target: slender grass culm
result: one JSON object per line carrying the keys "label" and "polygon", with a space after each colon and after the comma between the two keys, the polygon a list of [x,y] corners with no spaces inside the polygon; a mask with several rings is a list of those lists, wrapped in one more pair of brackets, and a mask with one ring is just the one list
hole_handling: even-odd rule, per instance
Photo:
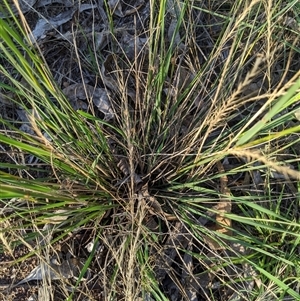
{"label": "slender grass culm", "polygon": [[297,0],[209,1],[190,0],[134,1],[4,1],[0,5],[0,300],[11,300],[17,298],[43,300],[180,300],[253,301],[300,300],[300,226],[299,222],[300,192],[300,41],[299,4]]}

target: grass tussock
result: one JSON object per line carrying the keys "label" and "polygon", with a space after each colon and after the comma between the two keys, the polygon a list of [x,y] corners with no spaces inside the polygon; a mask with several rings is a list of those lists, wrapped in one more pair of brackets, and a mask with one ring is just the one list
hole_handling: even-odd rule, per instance
{"label": "grass tussock", "polygon": [[[299,300],[299,179],[300,131],[299,116],[300,86],[298,1],[185,1],[169,0],[144,2],[134,12],[105,0],[101,11],[106,17],[106,27],[101,32],[103,47],[99,50],[99,29],[88,33],[80,21],[74,23],[71,31],[60,32],[55,49],[51,45],[51,37],[36,41],[32,40],[32,26],[21,12],[18,17],[0,18],[0,104],[2,108],[0,130],[0,225],[1,253],[15,257],[15,250],[26,246],[27,254],[16,257],[15,264],[30,257],[44,262],[60,276],[53,281],[50,271],[43,279],[50,287],[48,300],[80,300],[87,297],[94,300]],[[77,276],[68,277],[57,267],[76,259]],[[91,15],[96,19],[99,12],[93,7]],[[64,57],[55,54],[58,48]],[[53,265],[53,257],[60,263]]]}

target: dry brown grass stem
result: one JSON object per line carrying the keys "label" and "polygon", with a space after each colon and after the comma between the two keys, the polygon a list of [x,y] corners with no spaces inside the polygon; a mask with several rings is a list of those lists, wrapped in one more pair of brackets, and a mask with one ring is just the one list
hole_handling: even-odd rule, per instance
{"label": "dry brown grass stem", "polygon": [[[260,0],[250,2],[249,6],[243,7],[245,8],[236,11],[241,13],[235,18],[235,16],[232,16],[231,25],[233,26],[228,25],[225,32],[224,31],[223,36],[217,51],[216,50],[215,56],[217,57],[221,55],[221,53],[228,42],[233,39],[232,45],[235,45],[238,38],[237,32],[238,32],[241,25],[247,18],[251,10],[256,4],[260,2]],[[221,93],[225,83],[228,78],[229,72],[228,72],[230,68],[232,63],[232,59],[226,59],[225,62],[222,73],[220,77],[220,81],[218,85],[212,102],[216,104],[221,97],[220,92]],[[229,51],[228,58],[233,58],[236,50],[235,47],[231,46]]]}
{"label": "dry brown grass stem", "polygon": [[229,98],[224,100],[219,107],[212,105],[211,110],[211,114],[207,114],[206,119],[198,129],[198,131],[193,138],[190,145],[193,145],[198,138],[203,129],[204,124],[209,126],[204,136],[201,140],[202,141],[198,149],[197,157],[196,155],[195,160],[196,163],[202,155],[202,149],[207,139],[209,134],[213,132],[213,130],[217,128],[221,123],[227,120],[227,115],[238,109],[238,107],[250,101],[249,99],[240,97],[240,95],[246,87],[250,84],[252,79],[256,76],[259,71],[259,69],[264,60],[263,56],[258,56],[256,60],[252,69],[247,74],[243,82],[239,84],[236,90]]}
{"label": "dry brown grass stem", "polygon": [[293,179],[300,180],[300,172],[292,169],[286,166],[282,165],[282,162],[278,162],[271,160],[269,160],[266,156],[260,155],[262,154],[258,151],[247,150],[235,148],[236,149],[230,149],[229,148],[228,153],[242,158],[246,158],[248,162],[253,161],[258,161],[262,163],[269,168],[275,170],[279,173],[283,175],[288,179],[292,178]]}

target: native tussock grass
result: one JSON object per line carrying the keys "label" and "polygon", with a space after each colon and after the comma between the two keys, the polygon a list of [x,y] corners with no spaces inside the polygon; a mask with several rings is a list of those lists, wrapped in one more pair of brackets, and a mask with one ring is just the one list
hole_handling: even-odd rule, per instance
{"label": "native tussock grass", "polygon": [[[96,284],[101,283],[103,298],[110,300],[169,300],[177,294],[177,300],[237,300],[286,300],[299,298],[299,269],[299,223],[299,122],[295,118],[299,96],[299,29],[290,28],[285,19],[295,18],[296,0],[286,4],[281,1],[218,2],[188,1],[162,1],[158,3],[150,1],[149,22],[140,37],[147,39],[141,47],[137,32],[132,46],[121,43],[112,11],[106,6],[111,33],[106,55],[91,51],[85,54],[76,43],[77,30],[73,30],[74,38],[70,45],[76,56],[81,77],[77,80],[84,83],[86,74],[93,71],[109,92],[114,118],[111,122],[99,117],[91,99],[87,99],[90,111],[74,110],[53,78],[54,70],[48,71],[41,49],[24,38],[30,31],[23,16],[19,24],[15,18],[12,32],[6,21],[0,18],[2,94],[28,112],[32,134],[23,133],[14,119],[3,115],[0,136],[3,160],[1,175],[1,223],[5,226],[1,232],[2,250],[13,254],[17,245],[27,245],[30,254],[34,254],[47,263],[57,251],[51,246],[66,241],[69,249],[84,257],[85,266],[74,284],[62,279],[58,285],[63,291],[63,298],[80,298],[80,294],[70,291],[70,285],[78,287],[84,295]],[[39,243],[47,234],[48,224],[53,224],[49,245],[43,246]],[[89,267],[92,278],[85,283],[81,281]],[[89,241],[94,243],[91,252],[81,251]],[[76,235],[84,238],[76,243]]]}

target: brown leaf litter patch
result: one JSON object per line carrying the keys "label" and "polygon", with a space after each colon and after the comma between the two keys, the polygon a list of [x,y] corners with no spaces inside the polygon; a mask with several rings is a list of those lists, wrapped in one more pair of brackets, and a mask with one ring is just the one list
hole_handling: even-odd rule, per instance
{"label": "brown leaf litter patch", "polygon": [[[51,294],[55,300],[64,300],[74,289],[74,298],[77,300],[82,300],[83,296],[88,296],[92,300],[102,300],[102,290],[100,284],[88,282],[90,277],[91,265],[86,277],[75,287],[76,282],[87,257],[87,252],[81,251],[84,250],[86,243],[82,244],[83,236],[79,233],[67,241],[59,241],[52,245],[52,251],[47,255],[51,257],[50,263],[45,263],[39,259],[36,255],[30,255],[28,248],[22,245],[16,247],[11,255],[6,251],[0,254],[0,300],[29,300],[29,298],[38,298],[38,300],[43,300],[41,288],[46,287],[46,294]],[[86,258],[79,258],[73,254],[84,256]]]}
{"label": "brown leaf litter patch", "polygon": [[16,248],[13,252],[13,256],[6,253],[0,253],[0,300],[11,301],[23,301],[27,300],[33,294],[37,292],[38,287],[34,283],[26,284],[10,289],[10,287],[25,278],[37,264],[37,260],[36,256],[23,260],[19,263],[15,263],[18,259],[24,257],[28,252],[28,248],[20,246]]}

